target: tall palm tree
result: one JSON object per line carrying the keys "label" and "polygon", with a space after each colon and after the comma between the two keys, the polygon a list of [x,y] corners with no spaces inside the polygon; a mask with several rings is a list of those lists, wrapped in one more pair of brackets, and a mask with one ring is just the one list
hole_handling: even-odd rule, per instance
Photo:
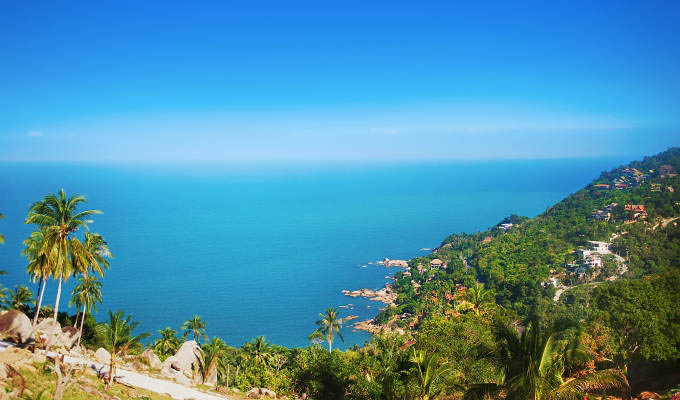
{"label": "tall palm tree", "polygon": [[203,345],[201,349],[202,355],[202,360],[199,358],[199,368],[202,378],[204,384],[206,381],[212,374],[216,372],[220,359],[225,354],[226,348],[226,343],[217,337],[213,337],[211,341]]}
{"label": "tall palm tree", "polygon": [[266,365],[269,356],[271,352],[271,344],[266,340],[264,336],[260,336],[255,338],[251,341],[244,344],[243,348],[244,352],[248,355],[250,360],[256,365]]}
{"label": "tall palm tree", "polygon": [[104,343],[104,347],[109,351],[110,355],[109,379],[107,385],[107,390],[112,383],[115,375],[115,370],[117,358],[123,356],[131,347],[139,344],[139,342],[150,335],[147,333],[143,333],[136,336],[132,336],[132,332],[139,324],[139,322],[131,322],[131,314],[124,318],[124,311],[120,310],[114,313],[109,310],[109,322],[98,325],[97,330]]}
{"label": "tall palm tree", "polygon": [[169,327],[159,331],[161,337],[154,342],[152,347],[154,352],[164,361],[167,357],[174,354],[179,348],[181,344],[180,340],[177,336],[177,332],[173,329]]}
{"label": "tall palm tree", "polygon": [[532,317],[529,321],[527,327],[520,332],[515,328],[500,324],[495,324],[495,333],[499,346],[494,356],[496,363],[502,367],[502,382],[473,385],[464,396],[464,400],[477,400],[502,397],[509,399],[546,400],[574,400],[583,398],[586,393],[601,393],[606,390],[628,393],[629,387],[624,374],[614,369],[596,371],[577,378],[565,380],[563,378],[565,359],[574,353],[579,352],[577,345],[570,345],[564,340],[560,340],[561,335],[570,325],[556,324],[542,329],[538,317]]}
{"label": "tall palm tree", "polygon": [[199,346],[201,338],[205,338],[207,341],[207,336],[205,333],[207,323],[203,321],[199,315],[195,315],[194,317],[184,322],[181,328],[184,332],[185,338],[189,333],[193,334],[194,338]]}
{"label": "tall palm tree", "polygon": [[78,283],[72,291],[72,297],[69,303],[70,307],[75,304],[77,309],[82,308],[82,314],[80,324],[80,334],[78,339],[77,346],[80,345],[83,329],[84,321],[86,313],[92,310],[97,310],[97,304],[102,304],[102,293],[101,289],[102,285],[100,281],[95,276],[81,275]]}
{"label": "tall palm tree", "polygon": [[14,290],[10,292],[10,297],[9,308],[23,311],[36,302],[33,299],[33,294],[30,289],[23,285],[15,285]]}
{"label": "tall palm tree", "polygon": [[33,325],[35,328],[42,304],[46,283],[53,270],[53,263],[54,257],[49,257],[43,250],[45,235],[45,227],[32,232],[28,238],[23,241],[25,248],[22,252],[23,256],[27,257],[29,263],[26,269],[32,282],[39,281],[38,289],[39,287],[38,300],[33,320]]}
{"label": "tall palm tree", "polygon": [[445,364],[438,365],[438,360],[436,354],[428,354],[423,350],[418,351],[414,349],[409,359],[409,361],[413,364],[419,388],[419,398],[422,400],[427,400],[435,398],[443,389],[441,379],[451,371]]}
{"label": "tall palm tree", "polygon": [[[85,265],[77,264],[75,270],[82,273],[82,276],[88,276],[89,272],[98,272],[102,277],[103,269],[109,269],[110,264],[108,259],[112,257],[110,250],[107,243],[100,234],[85,232],[84,237],[84,244],[87,251],[92,254],[97,263],[94,266],[90,260],[90,264]],[[73,297],[68,305],[74,305]],[[77,327],[77,322],[78,312],[76,315],[76,324],[73,326]],[[76,305],[79,311],[80,306]]]}
{"label": "tall palm tree", "polygon": [[25,223],[30,224],[36,224],[45,229],[43,244],[41,251],[52,259],[53,267],[52,276],[59,280],[54,312],[54,318],[57,318],[62,286],[62,282],[76,272],[87,272],[78,269],[88,266],[103,275],[103,273],[94,254],[88,251],[86,246],[74,235],[79,228],[87,229],[87,225],[92,222],[88,217],[95,214],[101,214],[100,210],[87,210],[78,212],[79,205],[86,202],[86,197],[78,195],[67,198],[62,188],[57,195],[49,194],[40,201],[33,203],[29,210]]}
{"label": "tall palm tree", "polygon": [[319,313],[320,320],[315,323],[319,326],[318,330],[325,335],[329,344],[329,352],[332,352],[332,345],[334,337],[334,333],[336,333],[344,343],[344,339],[340,332],[340,330],[344,321],[340,318],[338,318],[338,313],[337,309],[333,308],[327,308],[324,314]]}

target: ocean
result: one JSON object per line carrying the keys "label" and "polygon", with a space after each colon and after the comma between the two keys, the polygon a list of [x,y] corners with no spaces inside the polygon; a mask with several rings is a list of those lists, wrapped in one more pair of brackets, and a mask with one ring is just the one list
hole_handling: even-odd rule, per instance
{"label": "ocean", "polygon": [[[33,228],[23,223],[30,204],[63,187],[68,195],[83,194],[88,198],[87,207],[104,211],[89,228],[105,236],[115,257],[103,280],[103,300],[96,317],[104,319],[108,310],[123,309],[141,323],[138,331],[151,332],[156,339],[158,330],[169,326],[179,331],[182,323],[197,313],[207,322],[207,333],[237,347],[260,334],[279,346],[306,346],[319,314],[329,307],[339,307],[341,316],[358,315],[358,321],[374,317],[383,303],[343,296],[341,289],[380,288],[396,270],[374,264],[383,258],[404,259],[426,254],[452,232],[485,230],[511,213],[534,216],[594,179],[600,172],[628,161],[621,159],[567,159],[555,160],[426,162],[389,163],[235,164],[205,165],[0,163],[0,212],[6,216],[0,223],[6,242],[0,249],[0,268],[9,271],[0,281],[5,288],[24,283],[37,293],[37,284],[29,284],[25,269],[27,262],[20,255],[23,241]],[[340,348],[364,343],[370,336],[346,326],[342,331],[345,341],[333,344]],[[45,303],[54,303],[56,281],[48,282]],[[60,309],[66,309],[74,278],[64,288]]]}

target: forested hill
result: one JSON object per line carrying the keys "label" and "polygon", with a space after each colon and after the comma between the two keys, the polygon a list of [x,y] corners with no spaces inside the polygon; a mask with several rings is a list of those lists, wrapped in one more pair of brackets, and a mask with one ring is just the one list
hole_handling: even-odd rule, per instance
{"label": "forested hill", "polygon": [[[524,317],[533,310],[550,308],[558,291],[569,293],[571,288],[590,283],[595,287],[597,282],[636,278],[651,274],[657,274],[680,266],[680,233],[676,219],[680,214],[680,148],[671,148],[665,152],[606,171],[584,188],[570,195],[533,219],[512,215],[485,232],[451,234],[431,255],[410,260],[409,270],[396,276],[394,288],[399,294],[396,307],[385,310],[377,319],[384,324],[396,315],[402,315],[397,324],[417,326],[419,321],[432,312],[454,310],[458,303],[445,301],[451,294],[475,287],[478,281],[494,292],[496,303]],[[586,260],[578,250],[590,249],[591,241],[611,242],[610,250],[616,254],[602,254],[599,261]],[[430,262],[435,259],[442,260],[446,268],[430,268]]]}

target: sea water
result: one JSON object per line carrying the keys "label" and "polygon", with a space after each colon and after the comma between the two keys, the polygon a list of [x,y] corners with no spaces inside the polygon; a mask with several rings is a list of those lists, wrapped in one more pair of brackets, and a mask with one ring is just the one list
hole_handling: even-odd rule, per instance
{"label": "sea water", "polygon": [[[374,317],[384,303],[343,296],[342,289],[381,288],[397,270],[376,265],[381,258],[404,259],[426,254],[452,232],[485,230],[511,213],[534,216],[589,182],[603,170],[617,166],[625,160],[599,159],[437,162],[418,163],[214,164],[209,165],[0,163],[0,212],[6,216],[0,223],[7,244],[0,246],[0,268],[9,271],[0,281],[6,288],[25,283],[36,293],[38,284],[29,283],[25,269],[27,261],[20,256],[23,241],[34,227],[23,224],[30,204],[63,187],[68,195],[87,195],[87,207],[104,211],[95,217],[90,230],[104,235],[114,256],[103,280],[103,302],[96,317],[103,321],[108,310],[123,309],[141,323],[138,330],[152,333],[169,326],[179,331],[182,323],[196,314],[207,322],[207,333],[237,347],[259,334],[279,345],[306,346],[320,314],[328,307],[340,307],[340,316],[357,315],[358,321]],[[340,349],[370,339],[366,332],[353,332],[350,324],[341,330],[346,341],[335,343]],[[72,277],[64,287],[60,309],[75,313],[67,304],[75,281]],[[48,282],[45,303],[53,305],[57,284]]]}

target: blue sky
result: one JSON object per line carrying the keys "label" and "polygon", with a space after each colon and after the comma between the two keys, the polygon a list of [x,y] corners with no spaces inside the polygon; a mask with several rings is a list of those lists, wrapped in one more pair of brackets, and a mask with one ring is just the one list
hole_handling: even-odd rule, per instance
{"label": "blue sky", "polygon": [[476,5],[447,2],[265,2],[37,2],[3,2],[0,11],[0,160],[113,161],[154,161],[385,160],[590,157],[650,154],[680,143],[680,2],[468,2]]}

